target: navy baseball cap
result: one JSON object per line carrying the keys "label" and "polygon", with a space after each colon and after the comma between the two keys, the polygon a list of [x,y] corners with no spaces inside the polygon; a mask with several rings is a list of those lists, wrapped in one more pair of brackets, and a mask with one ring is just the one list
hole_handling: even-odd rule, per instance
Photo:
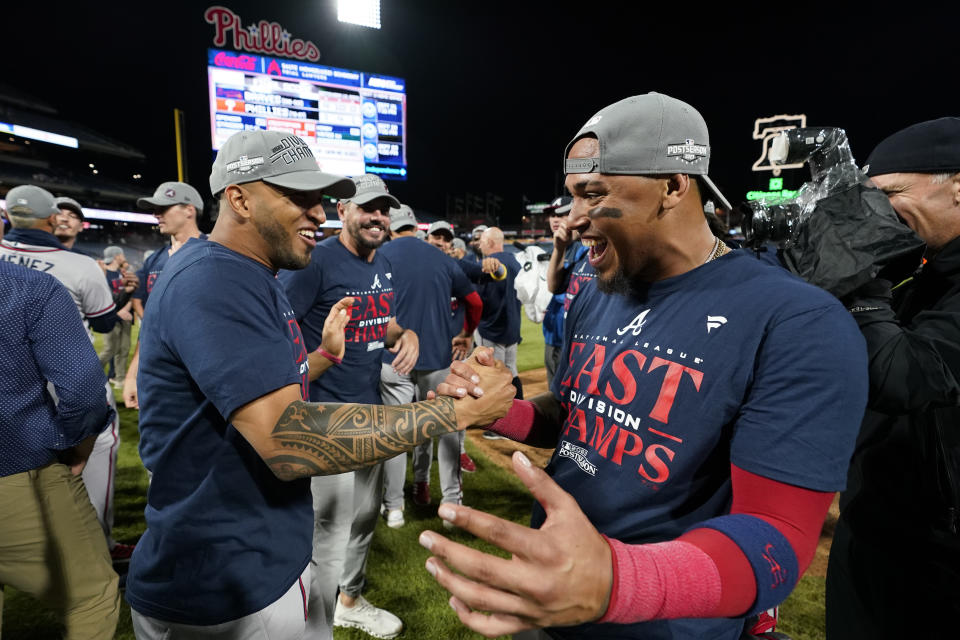
{"label": "navy baseball cap", "polygon": [[925,173],[934,174],[960,171],[960,117],[945,117],[939,119],[918,123],[896,132],[879,143],[867,159],[865,168],[869,176],[874,176],[893,173]]}
{"label": "navy baseball cap", "polygon": [[572,197],[568,196],[560,196],[553,200],[550,205],[544,208],[542,211],[550,216],[563,216],[567,215],[572,207]]}

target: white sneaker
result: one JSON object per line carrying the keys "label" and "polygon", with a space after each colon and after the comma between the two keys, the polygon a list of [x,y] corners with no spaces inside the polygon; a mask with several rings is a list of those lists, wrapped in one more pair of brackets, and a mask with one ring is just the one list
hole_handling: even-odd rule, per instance
{"label": "white sneaker", "polygon": [[375,607],[360,595],[356,600],[354,607],[349,608],[344,606],[338,596],[335,610],[333,623],[334,627],[344,627],[357,628],[375,637],[387,639],[395,638],[403,630],[403,623],[399,618],[386,610]]}
{"label": "white sneaker", "polygon": [[387,526],[395,529],[404,526],[405,522],[403,515],[403,511],[400,509],[388,509],[385,514]]}

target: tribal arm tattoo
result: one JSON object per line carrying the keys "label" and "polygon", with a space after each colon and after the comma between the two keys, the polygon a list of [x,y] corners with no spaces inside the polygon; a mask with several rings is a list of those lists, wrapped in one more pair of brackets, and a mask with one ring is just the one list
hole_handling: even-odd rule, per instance
{"label": "tribal arm tattoo", "polygon": [[453,399],[449,397],[442,397],[435,400],[392,406],[380,405],[292,402],[281,415],[271,434],[274,453],[264,459],[273,472],[283,481],[310,476],[336,474],[365,467],[405,452],[435,436],[459,430]]}

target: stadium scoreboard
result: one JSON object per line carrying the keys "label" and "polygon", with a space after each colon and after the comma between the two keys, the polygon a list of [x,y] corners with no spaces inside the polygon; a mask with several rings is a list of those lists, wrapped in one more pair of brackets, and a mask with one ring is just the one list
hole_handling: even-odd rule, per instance
{"label": "stadium scoreboard", "polygon": [[304,139],[313,152],[322,170],[331,173],[350,176],[373,172],[385,179],[406,180],[406,96],[404,79],[325,66],[307,62],[215,49],[208,49],[208,77],[213,149],[218,151],[227,139],[238,130],[261,129],[289,132]]}

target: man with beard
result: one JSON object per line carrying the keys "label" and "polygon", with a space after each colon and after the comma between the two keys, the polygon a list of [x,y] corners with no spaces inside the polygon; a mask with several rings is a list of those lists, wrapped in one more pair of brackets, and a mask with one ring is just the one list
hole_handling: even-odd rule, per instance
{"label": "man with beard", "polygon": [[[406,376],[417,362],[419,351],[418,335],[397,325],[395,317],[395,298],[391,264],[376,250],[387,239],[390,207],[399,208],[400,202],[388,192],[382,179],[370,173],[353,178],[357,193],[336,203],[343,228],[341,235],[319,242],[306,269],[281,273],[280,277],[309,351],[321,346],[323,323],[336,303],[347,295],[355,299],[345,336],[346,346],[342,364],[310,384],[310,399],[315,402],[345,402],[381,404],[379,389],[384,348],[396,355],[391,366],[398,373]],[[403,629],[400,619],[372,605],[361,595],[365,579],[366,558],[378,518],[383,482],[383,466],[378,464],[349,473],[312,479],[315,515],[314,560],[317,564],[311,583],[311,609],[323,610],[326,617],[309,621],[307,638],[330,638],[332,631],[327,623],[333,615],[333,626],[357,627],[379,637],[393,637]]]}
{"label": "man with beard", "polygon": [[[515,440],[557,447],[546,471],[535,469],[521,453],[514,454],[514,468],[536,499],[531,529],[461,506],[443,504],[438,515],[513,554],[507,558],[486,555],[425,531],[420,540],[434,556],[426,567],[453,596],[451,603],[463,623],[489,636],[539,628],[523,638],[696,639],[738,640],[746,616],[773,607],[788,595],[814,555],[823,521],[835,492],[842,488],[866,397],[865,343],[849,314],[833,296],[743,252],[731,252],[713,236],[703,213],[703,199],[721,195],[707,176],[710,151],[706,123],[692,106],[657,93],[624,99],[597,112],[568,143],[565,153],[566,186],[574,200],[567,227],[579,232],[597,276],[574,299],[566,319],[564,349],[551,391],[530,401],[515,400],[509,416],[490,427]],[[441,393],[464,387],[465,364],[453,363],[459,377]]]}
{"label": "man with beard", "polygon": [[[172,257],[152,291],[142,342],[140,454],[153,476],[145,512],[147,528],[133,555],[126,591],[138,640],[209,637],[287,640],[303,638],[310,577],[312,513],[308,476],[347,472],[399,454],[436,435],[478,423],[506,409],[510,392],[505,374],[499,373],[494,399],[475,405],[428,402],[397,407],[308,403],[307,383],[322,372],[338,371],[352,299],[340,299],[325,321],[320,349],[308,354],[291,305],[275,275],[279,269],[301,269],[310,263],[317,226],[325,221],[322,196],[352,197],[355,185],[346,178],[322,173],[303,139],[281,132],[256,130],[236,133],[224,144],[213,166],[209,187],[219,201],[219,216],[209,239],[188,242]],[[311,618],[324,610],[310,609]]]}

